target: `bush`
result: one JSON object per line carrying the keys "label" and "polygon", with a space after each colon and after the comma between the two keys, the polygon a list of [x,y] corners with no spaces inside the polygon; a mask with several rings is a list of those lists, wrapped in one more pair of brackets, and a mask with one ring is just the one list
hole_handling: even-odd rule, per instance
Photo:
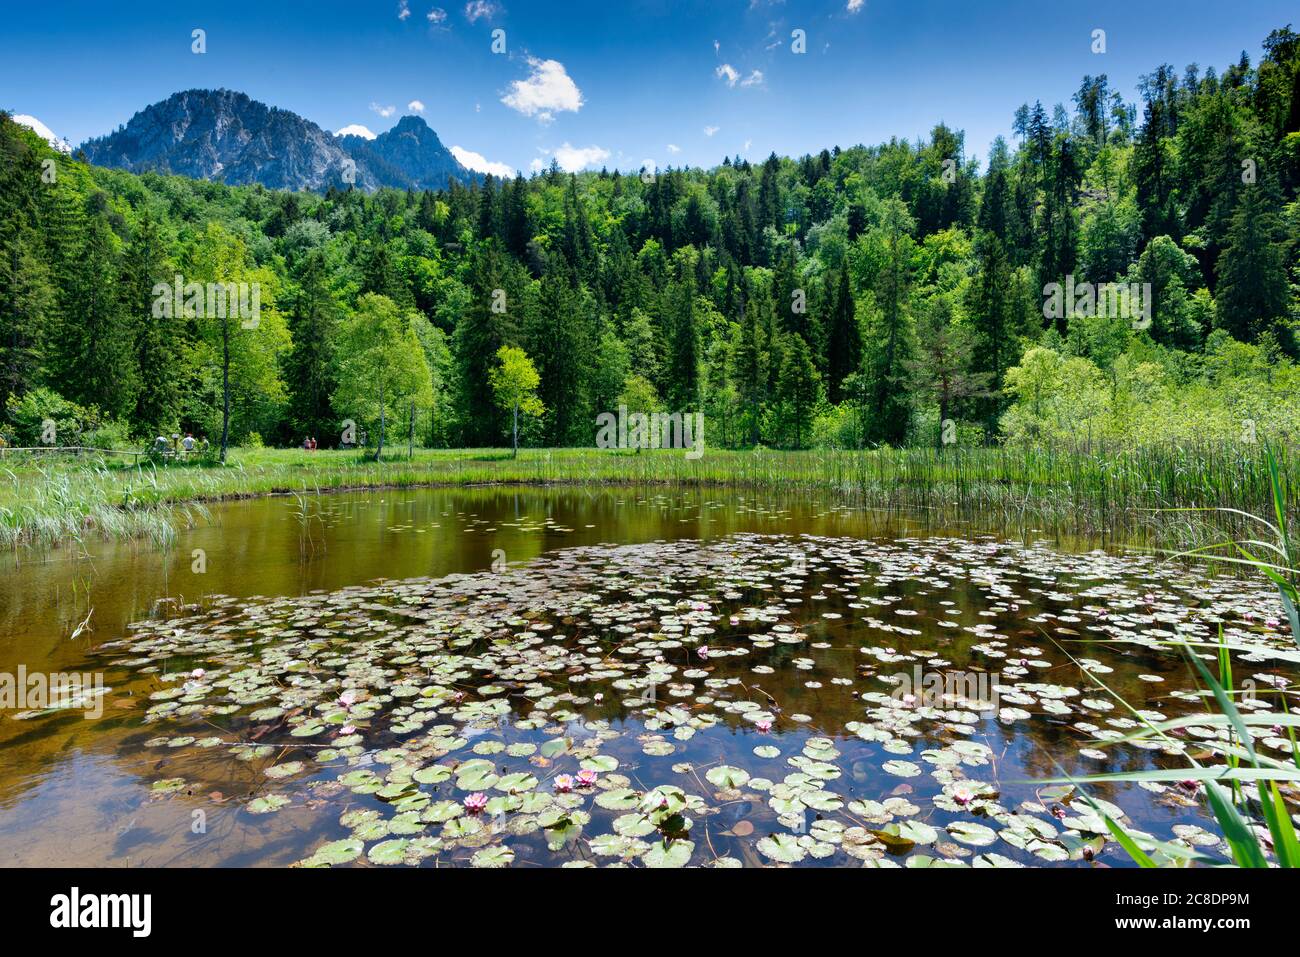
{"label": "bush", "polygon": [[844,449],[856,448],[859,442],[858,427],[855,417],[848,403],[837,405],[828,405],[814,417],[812,428],[812,444],[815,448]]}
{"label": "bush", "polygon": [[7,402],[6,411],[7,425],[2,429],[9,444],[16,446],[70,446],[77,445],[125,448],[129,443],[129,429],[125,424],[108,418],[95,408],[85,408],[44,387],[28,391],[21,396],[11,395]]}

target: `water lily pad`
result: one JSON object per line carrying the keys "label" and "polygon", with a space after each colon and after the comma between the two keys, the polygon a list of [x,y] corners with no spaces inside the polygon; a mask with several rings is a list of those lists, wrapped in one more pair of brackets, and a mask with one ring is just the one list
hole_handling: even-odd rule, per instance
{"label": "water lily pad", "polygon": [[757,850],[769,859],[782,863],[792,864],[803,860],[807,853],[806,848],[800,845],[796,837],[784,833],[766,836],[757,842]]}
{"label": "water lily pad", "polygon": [[641,859],[646,866],[652,868],[678,868],[683,867],[689,862],[695,847],[694,842],[687,840],[675,840],[670,842],[658,842],[654,844],[642,855]]}

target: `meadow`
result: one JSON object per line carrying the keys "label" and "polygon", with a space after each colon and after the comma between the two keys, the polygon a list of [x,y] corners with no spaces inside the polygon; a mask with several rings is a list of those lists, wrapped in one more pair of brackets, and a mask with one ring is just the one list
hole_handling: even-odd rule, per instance
{"label": "meadow", "polygon": [[[147,539],[165,547],[180,529],[207,521],[206,504],[230,499],[273,494],[315,495],[343,489],[501,484],[720,487],[766,492],[819,494],[855,507],[903,510],[931,516],[936,523],[971,522],[986,530],[1054,535],[1172,549],[1199,547],[1245,530],[1235,509],[1262,515],[1273,511],[1273,497],[1263,444],[1184,444],[1135,448],[1066,445],[882,449],[862,451],[709,450],[695,461],[676,450],[521,449],[517,458],[500,449],[390,451],[381,462],[359,451],[246,448],[232,450],[227,465],[86,452],[78,456],[10,453],[0,462],[0,543],[9,549],[62,547],[99,538]],[[1291,450],[1276,448],[1285,503],[1293,510],[1296,500]]]}

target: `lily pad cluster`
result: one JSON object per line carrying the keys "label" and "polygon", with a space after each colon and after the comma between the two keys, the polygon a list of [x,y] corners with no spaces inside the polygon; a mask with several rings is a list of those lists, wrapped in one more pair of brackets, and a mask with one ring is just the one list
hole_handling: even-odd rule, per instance
{"label": "lily pad cluster", "polygon": [[1241,674],[1285,685],[1294,673],[1293,647],[1268,592],[1233,579],[1204,580],[1142,558],[1078,555],[989,539],[862,539],[739,535],[717,541],[572,548],[502,571],[375,583],[296,597],[244,600],[218,596],[176,618],[143,621],[99,650],[124,671],[155,679],[139,743],[158,759],[151,800],[198,800],[233,763],[254,783],[240,812],[249,827],[269,827],[286,814],[310,835],[302,866],[453,864],[497,869],[525,862],[550,866],[1013,866],[1124,861],[1102,815],[1121,821],[1139,839],[1202,847],[1216,843],[1195,787],[1118,785],[1102,795],[1032,781],[1152,766],[1175,767],[1222,727],[1195,728],[1171,744],[1124,740],[1139,723],[1106,690],[1117,687],[1154,722],[1204,706],[1164,638],[1238,643]]}

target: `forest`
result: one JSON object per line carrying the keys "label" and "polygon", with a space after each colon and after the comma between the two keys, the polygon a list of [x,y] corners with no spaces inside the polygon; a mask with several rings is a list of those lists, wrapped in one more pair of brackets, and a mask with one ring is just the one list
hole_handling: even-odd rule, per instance
{"label": "forest", "polygon": [[[1216,68],[1158,66],[1141,78],[1139,102],[1125,102],[1106,75],[1085,76],[1069,104],[1009,104],[1009,129],[984,158],[967,155],[962,131],[936,124],[926,140],[827,148],[801,157],[725,158],[717,168],[563,173],[559,168],[437,192],[293,193],[98,168],[61,154],[0,113],[0,430],[8,444],[139,448],[161,434],[193,432],[224,452],[226,445],[339,445],[353,424],[373,442],[471,448],[509,446],[516,420],[521,445],[593,447],[599,415],[620,409],[703,414],[708,447],[834,448],[1052,442],[1136,446],[1175,441],[1295,439],[1300,429],[1300,202],[1300,36],[1285,26],[1264,39],[1264,57]],[[255,321],[200,305],[158,309],[193,283],[253,286],[261,304]],[[1102,307],[1110,283],[1134,290],[1143,311]]]}

